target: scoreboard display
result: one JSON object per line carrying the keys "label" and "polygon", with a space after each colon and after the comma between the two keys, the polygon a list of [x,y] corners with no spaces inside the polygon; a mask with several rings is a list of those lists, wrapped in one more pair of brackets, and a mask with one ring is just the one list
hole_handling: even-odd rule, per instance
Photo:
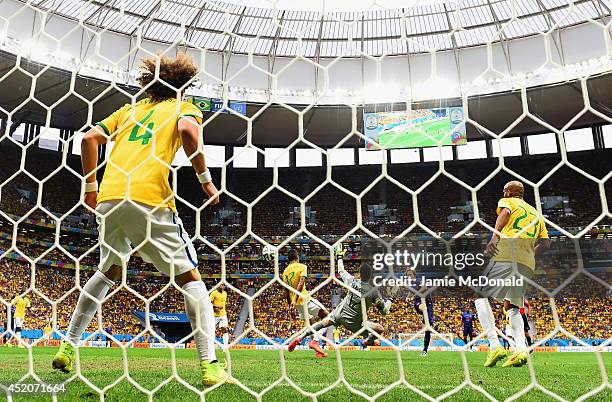
{"label": "scoreboard display", "polygon": [[366,145],[367,150],[379,150],[378,144],[383,149],[414,148],[430,147],[434,146],[463,145],[467,143],[467,138],[464,120],[464,111],[462,107],[451,107],[447,108],[417,109],[413,110],[371,113],[364,113],[364,130],[367,138]]}

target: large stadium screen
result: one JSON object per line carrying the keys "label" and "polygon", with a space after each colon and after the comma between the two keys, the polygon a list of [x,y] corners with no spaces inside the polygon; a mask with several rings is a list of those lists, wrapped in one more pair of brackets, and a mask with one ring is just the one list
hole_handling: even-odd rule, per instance
{"label": "large stadium screen", "polygon": [[465,125],[463,121],[464,112],[462,107],[451,107],[447,108],[415,109],[416,110],[370,113],[364,113],[364,122],[365,134],[367,138],[366,145],[367,150],[378,150],[377,144],[384,149],[431,147],[439,145],[463,145],[467,143]]}

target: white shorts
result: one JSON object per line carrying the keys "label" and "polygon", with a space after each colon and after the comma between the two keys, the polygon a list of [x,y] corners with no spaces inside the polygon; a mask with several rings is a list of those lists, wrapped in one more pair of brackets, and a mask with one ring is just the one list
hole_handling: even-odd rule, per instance
{"label": "white shorts", "polygon": [[[163,274],[170,276],[174,265],[174,275],[180,275],[197,267],[197,254],[188,236],[178,215],[168,208],[159,208],[153,212],[151,207],[126,201],[107,201],[99,204],[95,210],[103,216],[95,216],[98,224],[100,247],[100,259],[99,270],[104,272],[114,265],[121,265],[129,260],[133,246],[143,245],[136,251],[144,261],[151,263]],[[145,242],[149,221],[150,223],[150,240]]]}
{"label": "white shorts", "polygon": [[509,286],[498,286],[494,285],[488,286],[483,286],[479,288],[480,297],[490,297],[502,302],[506,299],[512,304],[520,308],[524,306],[524,298],[527,285],[526,277],[529,280],[533,275],[533,271],[529,268],[521,264],[514,266],[512,262],[503,262],[491,260],[485,269],[482,275],[490,279],[501,279],[506,280],[523,278],[523,285]]}
{"label": "white shorts", "polygon": [[14,327],[15,329],[24,327],[23,326],[23,318],[14,317]]}
{"label": "white shorts", "polygon": [[226,328],[230,325],[228,325],[228,320],[226,315],[222,316],[215,316],[215,327],[218,328]]}
{"label": "white shorts", "polygon": [[506,323],[505,332],[506,337],[510,338],[514,338],[511,325]]}
{"label": "white shorts", "polygon": [[299,315],[302,320],[306,320],[307,317],[313,317],[318,318],[319,312],[320,311],[325,309],[321,303],[317,299],[311,298],[307,303],[297,306],[297,308]]}

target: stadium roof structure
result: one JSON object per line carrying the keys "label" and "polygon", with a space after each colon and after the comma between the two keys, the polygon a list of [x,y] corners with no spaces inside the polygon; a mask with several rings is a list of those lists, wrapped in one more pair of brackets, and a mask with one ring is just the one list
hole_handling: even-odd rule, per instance
{"label": "stadium roof structure", "polygon": [[[215,1],[191,0],[5,0],[0,10],[0,118],[44,124],[48,118],[52,127],[78,129],[103,117],[130,100],[127,94],[137,93],[138,60],[160,53],[171,55],[186,48],[200,66],[196,85],[186,91],[189,96],[247,102],[247,118],[255,117],[256,143],[278,147],[290,144],[298,129],[297,111],[303,111],[305,136],[319,146],[333,145],[355,128],[361,129],[361,111],[396,110],[421,107],[468,106],[469,117],[496,134],[510,127],[505,136],[533,134],[552,131],[532,119],[537,116],[559,130],[569,123],[574,128],[611,122],[612,45],[610,7],[606,0],[375,0],[320,0],[298,1],[235,0]],[[247,121],[238,115],[220,113],[206,125],[208,143],[242,145]],[[469,140],[483,138],[483,131],[471,125],[466,128]],[[356,137],[343,144],[358,145]],[[352,126],[352,117],[356,115],[357,127]]]}
{"label": "stadium roof structure", "polygon": [[[30,74],[38,76],[35,94],[37,101],[29,99],[30,86],[24,73],[17,69],[0,82],[0,102],[5,110],[17,110],[12,117],[13,123],[28,122],[43,125],[50,118],[50,126],[76,130],[86,130],[90,108],[84,101],[97,99],[91,106],[91,122],[99,121],[130,100],[126,94],[135,94],[138,90],[135,86],[121,85],[116,88],[109,88],[109,82],[91,77],[77,77],[74,82],[75,95],[65,96],[70,87],[70,71],[47,67],[34,61],[22,63],[22,68]],[[580,113],[579,117],[571,125],[571,129],[606,124],[610,122],[589,112],[581,114],[584,107],[584,90],[588,90],[588,98],[593,109],[608,116],[612,116],[612,73],[589,77],[584,88],[576,81],[530,88],[525,94],[531,113],[559,130]],[[253,123],[253,142],[258,145],[271,146],[286,146],[294,141],[299,133],[296,113],[280,105],[269,105],[264,111],[261,103],[248,103],[247,108],[247,117],[258,116]],[[310,109],[304,115],[304,126],[305,138],[318,146],[332,147],[352,130],[351,109],[341,105],[321,105]],[[500,133],[522,114],[523,109],[520,92],[515,91],[471,97],[467,99],[470,117],[494,132]],[[245,145],[246,120],[231,114],[221,113],[206,124],[206,143],[218,145]],[[528,117],[521,120],[505,137],[509,137],[550,132],[547,128]],[[442,101],[430,101],[414,104],[414,108],[425,107],[443,107],[457,105],[462,100],[455,98]],[[9,71],[15,63],[15,56],[0,51],[0,71]],[[469,124],[466,132],[469,141],[490,138]],[[354,136],[345,142],[343,146],[360,146],[360,139]],[[406,105],[397,103],[383,106],[390,109],[400,110]],[[365,107],[358,107],[355,113],[360,116]],[[55,105],[51,112],[42,105]],[[358,119],[358,129],[362,129],[362,120]],[[0,110],[0,118],[7,118]],[[211,117],[211,113],[206,111],[207,119]]]}
{"label": "stadium roof structure", "polygon": [[243,0],[210,1],[196,0],[110,0],[88,1],[66,0],[34,0],[30,4],[51,16],[58,15],[79,21],[86,25],[162,43],[174,43],[184,38],[190,46],[217,51],[268,56],[322,58],[392,55],[464,48],[494,42],[502,42],[535,35],[601,18],[611,15],[609,2],[602,0],[531,0],[523,1],[501,0],[426,1],[372,0],[315,0],[304,2],[289,1]]}

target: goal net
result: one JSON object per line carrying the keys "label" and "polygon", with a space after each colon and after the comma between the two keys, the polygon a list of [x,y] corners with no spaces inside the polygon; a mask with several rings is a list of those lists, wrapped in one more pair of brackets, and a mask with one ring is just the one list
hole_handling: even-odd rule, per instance
{"label": "goal net", "polygon": [[[430,336],[431,338],[429,348],[433,351],[455,351],[459,349],[454,344],[455,335],[451,333],[436,333],[432,332]],[[419,332],[417,333],[404,333],[398,334],[399,345],[398,345],[401,350],[415,351],[419,350],[423,350],[425,339],[425,332]]]}
{"label": "goal net", "polygon": [[[609,2],[599,0],[391,1],[335,2],[148,0],[85,1],[3,0],[0,7],[0,321],[4,345],[0,389],[12,400],[19,392],[42,393],[61,401],[60,388],[32,388],[34,384],[66,386],[66,398],[141,399],[259,400],[444,399],[456,394],[467,400],[610,399],[610,336],[611,142],[612,39]],[[551,247],[536,258],[521,287],[539,336],[529,348],[549,352],[580,352],[588,371],[560,358],[552,366],[538,365],[530,356],[514,384],[479,379],[485,358],[454,343],[471,319],[479,346],[488,341],[472,303],[488,285],[466,280],[468,274],[487,274],[485,263],[465,256],[491,254],[498,213],[512,208],[500,202],[509,181],[521,181],[527,206],[514,207],[514,230],[530,239],[550,235]],[[80,157],[95,150],[99,158],[91,176],[99,179],[112,170],[128,183],[118,202],[140,209],[143,200],[133,196],[139,178],[168,170],[167,195],[145,212],[147,224],[120,250],[99,239],[116,234],[105,223],[114,212],[92,210]],[[445,323],[445,333],[432,333],[430,351],[445,350],[456,375],[443,376],[439,386],[407,374],[423,344],[422,313],[415,313],[416,293],[434,296],[423,312]],[[185,310],[186,291],[177,278],[180,261],[196,266],[209,291],[227,292],[226,304],[214,304],[215,331],[203,332]],[[368,306],[356,288],[378,255],[365,252],[369,241],[389,252],[403,250],[416,259],[384,265],[385,278],[398,281],[374,286],[379,292],[363,315],[334,316],[334,309],[354,294],[360,307]],[[188,154],[181,139],[167,145],[174,158],[158,151],[166,138],[156,134],[187,119],[198,128],[198,143],[219,193],[219,205],[208,199],[193,171],[199,152]],[[51,359],[68,336],[66,332],[79,298],[84,294],[96,302],[92,320],[82,332],[70,375],[50,371]],[[188,104],[153,124],[150,114],[137,118],[133,108],[160,82]],[[211,338],[233,384],[203,387],[194,339]],[[160,59],[186,52],[200,71],[183,86],[160,78]],[[117,257],[118,278],[99,299],[84,289],[100,263],[102,249]],[[151,244],[164,245],[150,220],[162,213],[179,244],[159,261],[151,257]],[[286,269],[291,249],[308,268],[301,297]],[[494,301],[490,321],[501,338],[510,319]],[[119,127],[105,127],[104,120],[119,113],[133,129],[118,139]],[[292,354],[286,350],[305,328],[320,331]],[[152,81],[140,88],[142,58],[155,59]],[[328,337],[327,360],[314,360],[311,343]],[[333,315],[339,332],[314,328],[325,312]],[[569,372],[572,389],[561,388],[549,367]],[[143,147],[111,160],[120,140]],[[345,244],[344,266],[355,282],[342,275],[333,249]],[[379,341],[371,353],[359,354],[369,334]],[[99,144],[82,139],[95,129]],[[137,230],[126,217],[124,231]],[[154,263],[172,267],[163,275]],[[142,190],[146,199],[158,187]],[[512,273],[520,265],[513,254]],[[529,310],[521,297],[516,306]],[[381,301],[392,300],[389,312]],[[262,253],[271,246],[271,259]]]}

